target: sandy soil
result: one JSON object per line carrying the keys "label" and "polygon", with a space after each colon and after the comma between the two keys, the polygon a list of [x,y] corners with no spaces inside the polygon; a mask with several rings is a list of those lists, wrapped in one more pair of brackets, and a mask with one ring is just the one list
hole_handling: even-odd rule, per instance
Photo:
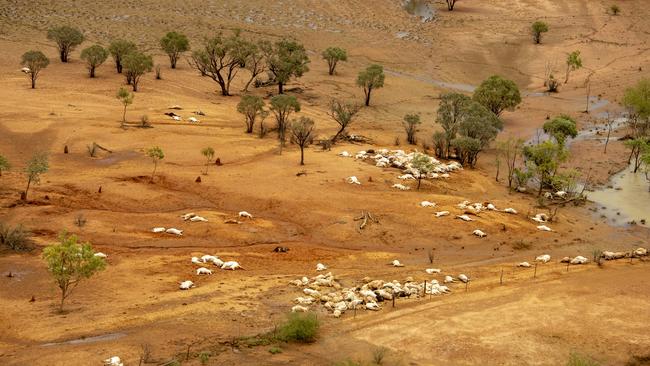
{"label": "sandy soil", "polygon": [[[0,219],[11,224],[22,223],[34,233],[35,250],[26,254],[0,253],[0,273],[16,275],[0,277],[0,361],[7,365],[94,365],[110,355],[121,355],[127,365],[137,364],[142,344],[149,344],[154,358],[161,362],[177,355],[212,348],[219,363],[327,365],[347,358],[368,361],[375,346],[389,347],[391,364],[518,364],[561,365],[572,351],[588,354],[604,364],[622,364],[632,356],[648,354],[648,263],[608,263],[603,270],[591,265],[567,272],[558,264],[543,266],[533,282],[531,270],[513,270],[515,264],[547,251],[555,258],[580,254],[591,258],[592,249],[624,250],[649,244],[649,231],[639,227],[612,227],[585,207],[561,207],[551,233],[540,233],[526,216],[539,212],[534,197],[508,193],[503,181],[496,183],[493,151],[482,154],[477,169],[452,174],[450,179],[423,183],[423,189],[402,192],[391,188],[399,172],[336,156],[338,152],[394,146],[396,138],[405,141],[400,119],[406,112],[421,111],[424,123],[418,137],[426,143],[433,130],[441,82],[474,85],[495,72],[514,79],[526,95],[520,108],[504,114],[505,135],[532,138],[548,116],[567,112],[589,127],[606,111],[621,113],[615,103],[648,69],[648,10],[643,0],[623,2],[621,16],[606,15],[607,1],[462,1],[452,14],[440,8],[437,21],[425,24],[400,9],[398,1],[292,2],[296,10],[288,13],[283,2],[127,1],[42,1],[34,3],[8,2],[0,4],[0,98],[0,153],[8,157],[16,168],[0,177]],[[300,114],[315,119],[320,136],[332,135],[336,126],[325,113],[330,98],[362,98],[362,92],[353,85],[357,72],[370,62],[382,63],[388,69],[385,88],[373,94],[373,105],[361,112],[351,131],[373,138],[374,145],[337,145],[331,152],[309,147],[304,168],[298,165],[299,150],[291,146],[280,155],[273,135],[264,139],[244,134],[242,117],[234,110],[239,97],[224,98],[216,94],[216,83],[198,76],[184,61],[176,71],[168,69],[166,58],[156,50],[157,38],[170,28],[186,32],[194,43],[217,29],[242,28],[247,36],[274,38],[291,34],[304,42],[311,55],[311,71],[287,87],[304,105]],[[324,262],[347,284],[365,277],[424,280],[429,248],[435,248],[435,264],[447,273],[467,273],[474,279],[467,293],[458,285],[452,295],[426,300],[405,300],[394,309],[335,320],[321,313],[324,326],[319,342],[306,346],[283,345],[284,353],[269,357],[268,347],[230,348],[231,339],[268,331],[284,318],[297,291],[286,283],[299,276],[313,275],[316,262]],[[72,21],[83,29],[91,42],[104,44],[117,35],[133,39],[152,52],[163,67],[163,81],[147,74],[126,116],[134,123],[147,114],[154,128],[119,128],[121,109],[113,94],[123,82],[110,61],[98,69],[98,77],[90,80],[76,50],[71,64],[58,63],[54,47],[44,37],[46,27]],[[64,315],[56,313],[58,294],[40,258],[41,247],[53,242],[62,229],[75,233],[109,256],[107,269],[75,290]],[[587,173],[599,184],[625,165],[627,157],[620,141],[611,141],[606,156],[598,139],[573,142],[570,166]],[[520,215],[487,212],[471,224],[448,218],[438,219],[417,204],[425,198],[455,213],[455,205],[465,199],[516,208]],[[585,64],[556,95],[540,95],[545,62],[556,60],[560,75],[565,52],[580,49]],[[26,181],[20,170],[34,151],[49,151],[51,168],[25,204],[18,199]],[[246,270],[198,277],[188,258],[208,252],[239,261]],[[18,66],[20,54],[32,48],[42,49],[53,60],[32,91]],[[337,76],[329,77],[319,51],[334,43],[350,50],[350,61],[339,66]],[[166,155],[154,184],[148,180],[152,165],[142,152],[154,144],[162,147]],[[176,103],[185,118],[198,108],[206,113],[199,124],[172,122],[163,112]],[[538,18],[552,25],[541,46],[533,46],[526,28]],[[211,166],[208,176],[202,176],[201,147],[213,146],[224,166]],[[354,217],[366,209],[381,220],[359,234]],[[184,237],[159,236],[148,232],[154,225],[184,229]],[[85,147],[94,141],[114,151],[90,159]],[[177,216],[192,211],[209,219],[208,223],[185,223]],[[244,209],[256,217],[237,225],[223,223]],[[177,283],[190,278],[198,286],[189,292],[178,292]],[[595,99],[586,115],[586,78]],[[355,174],[364,184],[352,187],[343,180]],[[397,257],[407,266],[398,270],[385,264]],[[470,235],[476,227],[490,233],[484,240]],[[79,213],[89,220],[82,229],[73,224]],[[276,245],[291,247],[288,254],[271,253]],[[506,285],[498,286],[500,268],[506,268]],[[275,88],[253,90],[267,98]],[[519,242],[531,245],[529,250],[513,250]],[[396,38],[396,32],[409,32],[405,39]],[[233,90],[244,86],[240,77]]]}

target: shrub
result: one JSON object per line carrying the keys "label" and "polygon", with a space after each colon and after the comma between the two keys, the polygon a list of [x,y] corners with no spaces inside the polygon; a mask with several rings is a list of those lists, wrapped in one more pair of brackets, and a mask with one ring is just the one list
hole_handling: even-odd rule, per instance
{"label": "shrub", "polygon": [[548,32],[549,29],[547,24],[545,22],[539,21],[535,21],[531,26],[531,32],[533,36],[533,39],[536,44],[540,44],[541,42],[542,37],[542,33]]}
{"label": "shrub", "polygon": [[285,323],[281,325],[278,331],[278,339],[287,342],[292,342],[309,343],[315,341],[316,336],[320,323],[315,313],[310,312],[308,313],[293,313],[289,315]]}
{"label": "shrub", "polygon": [[580,355],[576,353],[571,353],[570,357],[567,363],[567,366],[599,366],[600,364],[592,359],[582,355]]}
{"label": "shrub", "polygon": [[384,361],[386,355],[388,351],[388,349],[384,347],[378,347],[373,350],[373,360],[372,362],[377,365],[382,365]]}
{"label": "shrub", "polygon": [[273,354],[277,354],[282,353],[282,349],[276,346],[269,348],[269,353]]}
{"label": "shrub", "polygon": [[28,247],[28,240],[29,232],[20,224],[14,227],[11,227],[3,223],[0,223],[0,244],[4,245],[13,250],[17,251],[26,250]]}
{"label": "shrub", "polygon": [[209,351],[202,351],[199,355],[198,357],[200,362],[202,365],[206,365],[212,355]]}
{"label": "shrub", "polygon": [[619,6],[614,4],[610,6],[610,10],[611,14],[616,16],[617,15],[620,13],[620,8]]}

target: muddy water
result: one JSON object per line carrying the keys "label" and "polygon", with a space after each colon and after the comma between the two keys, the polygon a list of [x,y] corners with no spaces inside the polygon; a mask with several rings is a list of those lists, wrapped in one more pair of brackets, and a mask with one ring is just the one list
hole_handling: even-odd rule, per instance
{"label": "muddy water", "polygon": [[[587,193],[589,199],[597,203],[598,213],[605,216],[613,225],[627,225],[630,221],[634,221],[639,225],[650,227],[650,192],[648,188],[650,184],[646,179],[644,172],[633,173],[633,168],[631,165],[612,177],[610,181],[610,187],[600,189]],[[647,220],[644,225],[641,220]]]}
{"label": "muddy water", "polygon": [[426,0],[406,0],[404,3],[403,8],[411,15],[420,17],[422,20],[422,22],[428,22],[434,20],[435,13],[433,9],[431,8]]}
{"label": "muddy water", "polygon": [[113,340],[121,338],[127,335],[124,333],[112,333],[98,336],[88,337],[70,340],[69,341],[57,342],[43,344],[40,346],[47,347],[65,345],[70,345],[92,343]]}

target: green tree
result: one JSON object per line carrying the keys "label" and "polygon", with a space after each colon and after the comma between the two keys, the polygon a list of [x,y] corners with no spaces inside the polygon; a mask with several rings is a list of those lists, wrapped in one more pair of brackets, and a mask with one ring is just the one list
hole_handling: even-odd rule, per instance
{"label": "green tree", "polygon": [[402,123],[407,135],[407,140],[409,144],[416,145],[416,135],[418,127],[421,123],[420,114],[406,114]]}
{"label": "green tree", "polygon": [[142,76],[146,73],[152,71],[153,65],[153,60],[151,56],[137,51],[134,51],[124,56],[123,61],[123,65],[125,69],[127,77],[127,83],[129,80],[134,92],[137,92],[139,83]]}
{"label": "green tree", "polygon": [[421,180],[427,177],[429,173],[433,172],[434,166],[432,162],[430,157],[424,154],[416,153],[413,158],[411,162],[412,167],[417,170],[416,178],[418,181],[417,188],[419,191],[421,184]]}
{"label": "green tree", "polygon": [[548,140],[536,145],[528,146],[523,147],[523,154],[526,160],[528,169],[534,177],[535,176],[539,184],[538,195],[541,195],[544,188],[552,185],[553,179],[556,174],[560,164],[564,162],[568,157],[568,152],[562,145],[552,141]]}
{"label": "green tree", "polygon": [[303,74],[309,71],[309,59],[306,51],[303,45],[295,41],[286,39],[283,39],[273,44],[268,43],[264,45],[263,51],[266,57],[268,70],[272,73],[274,79],[278,84],[278,90],[279,94],[283,94],[283,86],[288,83],[292,77],[298,78],[303,76]]}
{"label": "green tree", "polygon": [[300,165],[304,165],[304,148],[309,145],[313,140],[314,128],[314,122],[312,119],[305,117],[301,117],[298,119],[292,121],[290,128],[292,141],[300,147],[301,157],[300,161]]}
{"label": "green tree", "polygon": [[332,143],[336,143],[337,139],[343,134],[344,134],[347,127],[351,124],[354,117],[359,111],[361,107],[359,104],[353,103],[347,103],[337,100],[331,100],[329,107],[329,115],[336,121],[339,126],[337,133],[331,139]]}
{"label": "green tree", "polygon": [[610,6],[610,8],[611,14],[615,16],[619,14],[620,12],[620,7],[618,5],[614,4]]}
{"label": "green tree", "polygon": [[168,56],[170,60],[170,64],[172,69],[176,68],[177,61],[180,55],[184,52],[189,51],[189,42],[187,38],[184,34],[177,33],[172,31],[167,33],[160,41],[161,48]]}
{"label": "green tree", "polygon": [[5,171],[9,170],[11,168],[11,164],[10,163],[6,157],[0,154],[0,177],[2,176],[2,172]]}
{"label": "green tree", "polygon": [[566,142],[567,138],[574,138],[577,136],[578,132],[576,124],[576,121],[567,115],[561,115],[549,121],[544,124],[543,127],[544,132],[548,134],[554,138],[560,146],[564,147]]}
{"label": "green tree", "polygon": [[94,79],[95,76],[95,69],[103,63],[105,62],[108,57],[109,52],[100,45],[94,45],[84,49],[81,53],[81,59],[86,61],[89,72],[89,76]]}
{"label": "green tree", "polygon": [[214,157],[215,153],[215,150],[211,147],[207,147],[201,150],[201,154],[207,159],[206,162],[205,170],[204,174],[207,175],[208,173],[208,169],[209,165]]}
{"label": "green tree", "polygon": [[[469,164],[471,167],[475,167],[479,153],[489,146],[490,142],[494,140],[503,127],[502,121],[495,115],[481,104],[473,101],[466,105],[458,126],[458,133],[463,137],[467,137],[451,144],[456,146],[457,155],[461,155],[461,162]],[[472,141],[466,138],[474,139]]]}
{"label": "green tree", "polygon": [[251,83],[256,80],[257,76],[267,70],[267,64],[264,52],[262,52],[263,46],[264,45],[269,43],[266,41],[259,41],[258,43],[254,43],[250,42],[247,43],[248,50],[243,53],[247,56],[245,62],[245,68],[249,71],[251,75],[249,79],[245,85],[242,91],[247,93]]}
{"label": "green tree", "polygon": [[363,89],[365,96],[365,105],[369,106],[370,102],[371,92],[375,89],[382,88],[384,85],[385,76],[381,65],[374,64],[369,66],[364,70],[359,73],[357,79],[357,85]]}
{"label": "green tree", "polygon": [[473,97],[474,101],[478,102],[498,116],[505,110],[513,110],[517,105],[521,103],[521,98],[519,90],[516,84],[512,81],[501,77],[497,75],[493,75],[481,83],[481,84],[475,91]]}
{"label": "green tree", "polygon": [[509,137],[505,140],[497,142],[497,149],[504,158],[505,158],[508,171],[508,185],[509,189],[514,189],[513,184],[515,180],[515,174],[517,166],[517,161],[522,153],[523,145],[525,140]]}
{"label": "green tree", "polygon": [[567,58],[566,62],[567,66],[565,80],[565,84],[568,83],[569,77],[571,71],[574,71],[582,67],[582,60],[580,56],[580,51],[577,50],[572,52],[567,56]]}
{"label": "green tree", "polygon": [[212,38],[206,39],[201,49],[193,51],[190,64],[204,75],[208,76],[220,85],[222,96],[229,96],[230,84],[237,74],[238,70],[246,65],[249,54],[253,50],[251,44],[240,36],[240,32],[236,31],[229,37],[225,37],[221,32]]}
{"label": "green tree", "polygon": [[151,148],[146,151],[147,156],[151,158],[153,163],[154,163],[154,168],[152,174],[151,181],[153,181],[155,176],[156,169],[159,162],[164,159],[165,156],[163,151],[160,147],[156,146],[155,146]]}
{"label": "green tree", "polygon": [[40,176],[45,173],[49,170],[48,157],[47,153],[41,152],[43,153],[35,153],[32,157],[27,163],[25,170],[27,177],[27,186],[22,196],[22,200],[27,200],[29,190],[32,184],[32,183],[36,184],[40,183]]}
{"label": "green tree", "polygon": [[447,5],[448,11],[453,11],[455,5],[458,0],[445,0]]}
{"label": "green tree", "polygon": [[626,140],[624,143],[625,147],[629,148],[631,152],[627,163],[632,162],[634,167],[633,172],[637,173],[643,161],[642,156],[650,150],[650,139],[647,137],[638,137],[631,140]]}
{"label": "green tree", "polygon": [[444,131],[446,144],[444,153],[448,159],[451,153],[451,141],[456,138],[460,122],[463,120],[467,107],[473,101],[468,96],[458,93],[447,93],[440,96],[440,104],[437,112],[436,123],[440,124]]}
{"label": "green tree", "polygon": [[277,95],[271,98],[270,107],[271,112],[273,113],[276,119],[279,139],[281,148],[285,145],[285,133],[288,126],[287,125],[289,115],[294,112],[299,112],[301,108],[299,101],[294,96],[282,95]]}
{"label": "green tree", "polygon": [[23,54],[21,60],[21,65],[24,67],[23,71],[30,77],[31,83],[31,88],[34,89],[36,85],[36,81],[41,70],[45,68],[49,65],[49,59],[40,51],[32,50]]}
{"label": "green tree", "polygon": [[452,147],[456,150],[456,156],[459,161],[462,165],[468,164],[472,167],[474,167],[476,163],[478,155],[482,150],[483,148],[481,141],[475,138],[460,135],[452,140],[451,143]]}
{"label": "green tree", "polygon": [[117,73],[122,73],[122,61],[124,57],[128,54],[137,50],[137,46],[132,42],[121,39],[118,39],[111,42],[109,46],[109,51],[113,58],[116,66]]}
{"label": "green tree", "polygon": [[56,42],[60,55],[61,62],[68,62],[69,55],[72,50],[83,42],[85,38],[82,32],[76,28],[68,26],[58,26],[48,30],[47,35],[47,39]]}
{"label": "green tree", "polygon": [[43,251],[43,257],[47,263],[48,270],[52,275],[61,292],[59,311],[63,311],[64,302],[82,280],[90,278],[96,273],[104,269],[106,264],[103,258],[96,256],[90,243],[81,243],[76,235],[69,235],[64,231],[59,236],[59,243],[47,246]]}
{"label": "green tree", "polygon": [[327,61],[328,65],[328,69],[329,75],[334,75],[336,66],[339,61],[347,61],[347,54],[346,50],[338,47],[329,47],[322,52],[323,59]]}
{"label": "green tree", "polygon": [[121,86],[116,95],[116,98],[120,101],[123,106],[123,117],[121,125],[122,128],[124,128],[126,121],[126,110],[128,106],[129,105],[133,103],[134,98],[134,94],[130,92],[125,88]]}
{"label": "green tree", "polygon": [[627,88],[625,91],[623,99],[623,103],[628,109],[630,113],[629,120],[635,137],[647,136],[650,131],[650,79],[641,79],[635,87]]}
{"label": "green tree", "polygon": [[255,123],[258,117],[264,118],[266,113],[267,113],[264,109],[265,104],[262,98],[257,96],[249,95],[243,95],[240,101],[237,106],[237,111],[245,116],[246,129],[246,133],[252,133],[254,128]]}
{"label": "green tree", "polygon": [[548,32],[549,31],[549,27],[548,26],[545,22],[541,21],[537,21],[532,24],[531,28],[531,32],[533,36],[533,39],[536,44],[540,44],[542,39],[542,33]]}

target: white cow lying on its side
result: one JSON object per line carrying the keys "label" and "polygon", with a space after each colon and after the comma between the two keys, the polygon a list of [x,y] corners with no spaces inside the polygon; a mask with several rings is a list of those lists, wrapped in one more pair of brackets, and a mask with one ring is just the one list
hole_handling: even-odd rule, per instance
{"label": "white cow lying on its side", "polygon": [[181,230],[174,228],[170,228],[165,231],[165,232],[171,234],[175,235],[182,236],[183,230]]}
{"label": "white cow lying on its side", "polygon": [[193,287],[194,287],[194,283],[192,281],[188,280],[186,281],[181,282],[179,288],[182,290],[187,290]]}
{"label": "white cow lying on its side", "polygon": [[254,217],[251,214],[246,211],[240,211],[238,214],[239,217],[244,218],[244,217],[247,218],[251,219]]}
{"label": "white cow lying on its side", "polygon": [[221,269],[228,270],[235,270],[238,268],[244,269],[239,265],[239,263],[235,261],[227,261],[226,263],[225,261],[221,267]]}
{"label": "white cow lying on its side", "polygon": [[477,229],[473,231],[473,234],[481,238],[486,237],[487,235],[486,233],[478,229]]}
{"label": "white cow lying on its side", "polygon": [[204,267],[201,267],[197,269],[196,272],[197,275],[211,275],[212,273],[213,272],[209,269]]}
{"label": "white cow lying on its side", "polygon": [[152,232],[155,233],[161,233],[165,232],[166,228],[162,227],[156,227],[152,229]]}
{"label": "white cow lying on its side", "polygon": [[537,256],[535,260],[539,262],[546,263],[547,263],[551,260],[551,256],[547,254],[545,254],[543,255]]}
{"label": "white cow lying on its side", "polygon": [[346,179],[347,183],[351,184],[355,184],[359,185],[361,184],[357,177],[355,176],[351,176]]}
{"label": "white cow lying on its side", "polygon": [[438,211],[440,212],[436,212],[435,215],[437,218],[450,215],[450,212],[448,211]]}
{"label": "white cow lying on its side", "polygon": [[424,200],[426,201],[422,201],[420,204],[421,207],[435,207],[436,205],[437,204],[429,201]]}

